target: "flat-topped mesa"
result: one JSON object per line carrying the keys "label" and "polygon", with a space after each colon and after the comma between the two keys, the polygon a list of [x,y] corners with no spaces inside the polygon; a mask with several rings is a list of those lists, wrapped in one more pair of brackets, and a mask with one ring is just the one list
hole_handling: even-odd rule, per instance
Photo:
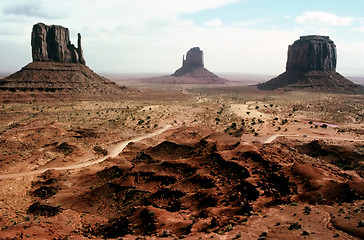
{"label": "flat-topped mesa", "polygon": [[307,36],[301,36],[299,40],[295,41],[288,49],[288,55],[286,67],[286,70],[303,70],[305,71],[318,70],[335,71],[337,58],[336,47],[334,43],[328,36],[309,35]]}
{"label": "flat-topped mesa", "polygon": [[76,63],[85,64],[81,43],[81,36],[78,32],[78,44],[77,48],[70,42],[69,32],[68,28],[63,27],[58,25],[51,25],[49,26],[42,23],[38,23],[33,26],[31,38],[32,52],[32,56],[33,62],[40,61],[50,61],[68,63]]}
{"label": "flat-topped mesa", "polygon": [[338,73],[336,71],[337,56],[335,43],[327,36],[309,35],[307,36],[302,36],[291,45],[288,48],[286,71],[280,75],[264,83],[258,85],[258,89],[265,90],[271,90],[280,88],[287,89],[302,89],[323,90],[346,91],[362,91],[363,88],[359,85],[355,84]]}

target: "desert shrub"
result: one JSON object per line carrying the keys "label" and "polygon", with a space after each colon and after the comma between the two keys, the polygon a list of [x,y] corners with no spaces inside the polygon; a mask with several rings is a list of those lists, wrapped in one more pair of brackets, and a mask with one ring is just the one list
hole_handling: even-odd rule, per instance
{"label": "desert shrub", "polygon": [[109,152],[105,149],[99,146],[95,146],[93,149],[96,153],[102,155],[106,156],[108,153]]}
{"label": "desert shrub", "polygon": [[62,153],[66,156],[72,153],[73,151],[73,147],[67,143],[65,142],[63,142],[63,143],[57,146],[56,149],[57,152]]}

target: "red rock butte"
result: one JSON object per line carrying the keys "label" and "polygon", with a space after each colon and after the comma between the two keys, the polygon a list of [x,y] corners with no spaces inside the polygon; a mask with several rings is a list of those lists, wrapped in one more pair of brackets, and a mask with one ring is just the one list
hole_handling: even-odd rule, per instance
{"label": "red rock butte", "polygon": [[186,53],[186,59],[183,55],[182,67],[176,70],[171,76],[181,78],[190,78],[186,81],[191,84],[191,79],[197,80],[193,83],[198,83],[202,84],[206,83],[217,84],[222,84],[228,81],[219,77],[205,68],[204,65],[204,54],[202,50],[198,47],[193,47]]}
{"label": "red rock butte", "polygon": [[355,84],[343,76],[336,72],[337,55],[336,46],[332,40],[330,40],[328,36],[309,35],[307,36],[302,36],[291,45],[288,48],[288,55],[285,72],[277,77],[272,79],[269,81],[258,85],[258,89],[263,90],[272,90],[281,88],[290,89],[304,89],[327,90],[336,90],[340,91],[353,90],[362,90],[361,86]]}
{"label": "red rock butte", "polygon": [[126,88],[120,86],[106,78],[102,77],[95,73],[86,65],[81,44],[81,33],[78,34],[78,46],[76,47],[71,43],[68,28],[56,25],[49,26],[42,23],[38,23],[33,26],[31,37],[32,55],[33,61],[24,67],[19,71],[3,79],[0,79],[0,90],[5,90],[13,92],[19,91],[26,92],[64,92],[68,94],[90,94],[94,95],[113,94],[117,94],[125,92]]}

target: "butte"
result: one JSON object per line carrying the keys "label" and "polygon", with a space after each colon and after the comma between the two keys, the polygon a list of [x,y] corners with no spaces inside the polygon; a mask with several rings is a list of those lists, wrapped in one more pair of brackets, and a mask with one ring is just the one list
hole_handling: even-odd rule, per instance
{"label": "butte", "polygon": [[339,74],[336,70],[337,57],[336,46],[332,40],[330,40],[328,36],[308,35],[309,36],[302,36],[291,45],[288,48],[288,56],[286,66],[286,71],[280,75],[262,84],[258,84],[258,89],[263,90],[286,89],[303,89],[322,90],[345,91],[358,91],[363,89],[361,86],[356,84]]}
{"label": "butte", "polygon": [[176,70],[171,76],[179,78],[180,77],[196,79],[196,83],[200,83],[202,84],[206,83],[217,84],[223,84],[228,81],[219,77],[205,68],[204,65],[204,55],[202,50],[198,47],[194,47],[189,50],[186,55],[186,60],[184,55],[182,61],[182,67]]}
{"label": "butte", "polygon": [[71,43],[68,28],[56,25],[46,25],[42,23],[38,23],[33,26],[31,37],[32,55],[33,61],[24,67],[19,71],[3,79],[0,79],[0,91],[5,92],[30,93],[40,95],[45,94],[54,96],[62,96],[82,98],[86,96],[108,96],[124,94],[133,90],[118,85],[110,80],[95,73],[87,66],[83,56],[83,52],[81,44],[81,36],[79,32],[78,37],[77,48]]}
{"label": "butte", "polygon": [[182,67],[178,69],[171,75],[153,78],[143,79],[142,82],[149,83],[175,84],[224,84],[228,82],[227,80],[220,77],[211,72],[204,67],[204,55],[202,50],[198,47],[194,47],[189,50],[186,55],[186,59],[183,55],[182,63]]}

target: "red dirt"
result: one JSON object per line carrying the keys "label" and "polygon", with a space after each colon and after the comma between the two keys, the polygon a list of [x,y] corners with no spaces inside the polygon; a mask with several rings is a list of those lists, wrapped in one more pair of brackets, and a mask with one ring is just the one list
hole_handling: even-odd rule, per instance
{"label": "red dirt", "polygon": [[[159,142],[153,145],[136,143],[129,144],[119,156],[102,163],[103,170],[88,168],[70,172],[49,171],[33,179],[27,195],[26,215],[21,223],[13,224],[4,215],[0,219],[2,239],[20,239],[26,235],[30,238],[61,239],[112,238],[135,239],[135,236],[144,236],[146,239],[164,237],[168,239],[179,238],[196,239],[200,237],[204,238],[251,239],[302,239],[306,237],[312,239],[331,239],[337,237],[347,239],[363,238],[362,218],[364,189],[362,178],[354,171],[350,176],[343,170],[331,164],[329,159],[318,160],[304,153],[310,144],[282,143],[241,145],[238,138],[224,136],[207,129],[191,127],[172,130],[158,137]],[[334,146],[320,146],[337,152]],[[192,136],[191,140],[185,136]]]}

